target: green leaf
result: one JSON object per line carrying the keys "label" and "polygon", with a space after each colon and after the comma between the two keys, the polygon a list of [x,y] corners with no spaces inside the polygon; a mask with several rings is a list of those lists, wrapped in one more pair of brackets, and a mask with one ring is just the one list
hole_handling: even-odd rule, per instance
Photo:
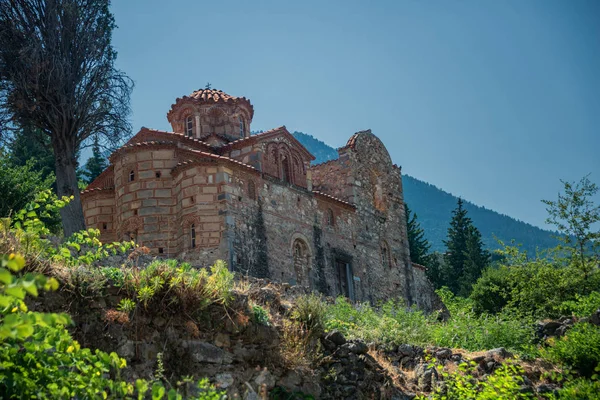
{"label": "green leaf", "polygon": [[0,268],[0,283],[2,283],[6,285],[8,285],[12,283],[12,275],[9,271],[4,268]]}

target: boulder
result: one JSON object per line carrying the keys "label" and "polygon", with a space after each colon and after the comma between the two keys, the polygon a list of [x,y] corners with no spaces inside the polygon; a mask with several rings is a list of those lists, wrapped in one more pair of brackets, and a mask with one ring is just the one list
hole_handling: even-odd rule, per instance
{"label": "boulder", "polygon": [[231,364],[233,360],[233,355],[209,343],[190,340],[183,343],[186,350],[191,356],[193,360],[199,363],[226,364]]}
{"label": "boulder", "polygon": [[340,346],[345,344],[347,341],[346,339],[340,331],[335,330],[330,332],[326,335],[325,339],[330,341],[336,345],[336,346]]}

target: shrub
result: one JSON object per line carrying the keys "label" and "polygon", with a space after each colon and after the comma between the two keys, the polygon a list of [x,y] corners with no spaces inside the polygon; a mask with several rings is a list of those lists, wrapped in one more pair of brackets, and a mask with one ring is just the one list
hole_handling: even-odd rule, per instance
{"label": "shrub", "polygon": [[568,315],[571,315],[579,317],[589,317],[594,312],[600,308],[600,292],[595,291],[585,296],[579,295],[575,295],[575,299],[573,300],[564,301],[561,305],[560,308],[561,313]]}
{"label": "shrub", "polygon": [[476,366],[474,362],[470,364],[463,363],[459,365],[459,370],[451,373],[445,372],[441,373],[444,378],[444,385],[438,388],[428,397],[422,396],[418,399],[470,400],[523,399],[534,399],[533,395],[520,392],[520,387],[523,383],[523,379],[521,375],[523,371],[520,367],[512,363],[507,362],[496,370],[484,380],[478,380],[473,377],[473,372]]}
{"label": "shrub", "polygon": [[313,293],[309,295],[303,295],[295,299],[294,307],[291,314],[291,318],[301,323],[310,333],[319,334],[324,330],[324,320],[327,307],[320,296]]}
{"label": "shrub", "polygon": [[252,311],[252,321],[260,325],[269,326],[270,324],[270,320],[269,315],[266,309],[259,305],[252,305],[251,309]]}
{"label": "shrub", "polygon": [[587,323],[577,323],[564,336],[558,339],[550,341],[550,346],[540,350],[541,356],[553,362],[557,362],[564,365],[575,369],[585,376],[590,376],[594,373],[594,369],[600,365],[600,327]]}
{"label": "shrub", "polygon": [[578,378],[565,382],[563,387],[556,396],[551,396],[550,399],[565,400],[600,400],[600,382],[597,378],[591,380],[582,378]]}

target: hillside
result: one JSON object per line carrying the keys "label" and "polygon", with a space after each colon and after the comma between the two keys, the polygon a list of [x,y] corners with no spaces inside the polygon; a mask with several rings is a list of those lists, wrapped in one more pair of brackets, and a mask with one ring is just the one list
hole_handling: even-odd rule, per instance
{"label": "hillside", "polygon": [[[403,175],[403,180],[405,201],[416,214],[434,251],[444,251],[445,247],[443,241],[446,237],[447,229],[452,210],[456,207],[457,197],[437,187],[407,175]],[[481,232],[484,242],[488,248],[493,249],[498,247],[495,237],[507,243],[513,239],[523,245],[523,249],[533,254],[537,248],[544,249],[555,246],[557,242],[552,236],[552,232],[548,231],[474,204],[465,199],[465,207],[475,224]],[[337,158],[337,151],[333,148],[309,135],[301,132],[292,133],[316,158],[315,163],[319,163]]]}

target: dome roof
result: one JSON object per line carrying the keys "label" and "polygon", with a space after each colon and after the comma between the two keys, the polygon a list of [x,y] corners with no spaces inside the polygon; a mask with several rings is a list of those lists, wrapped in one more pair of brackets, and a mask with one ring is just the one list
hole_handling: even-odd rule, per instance
{"label": "dome roof", "polygon": [[175,104],[172,105],[167,117],[170,118],[170,116],[175,110],[179,104],[186,103],[190,103],[200,104],[204,103],[209,104],[225,104],[246,106],[250,114],[250,119],[252,119],[254,111],[252,105],[248,99],[244,97],[234,97],[220,90],[212,89],[200,89],[193,92],[188,96],[184,96],[181,98],[177,98]]}

